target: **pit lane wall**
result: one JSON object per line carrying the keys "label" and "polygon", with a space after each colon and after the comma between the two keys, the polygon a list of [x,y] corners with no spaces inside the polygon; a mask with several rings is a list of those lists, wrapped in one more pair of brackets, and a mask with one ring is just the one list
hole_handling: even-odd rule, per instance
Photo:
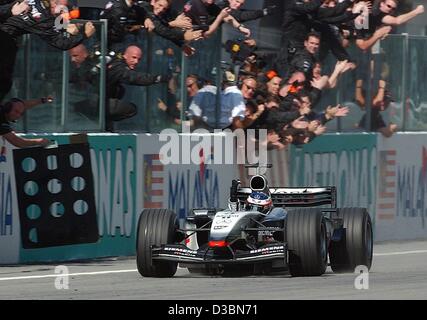
{"label": "pit lane wall", "polygon": [[[247,177],[243,166],[231,165],[214,165],[208,161],[217,150],[212,149],[201,152],[197,141],[190,141],[193,156],[201,161],[196,165],[161,164],[159,154],[164,142],[160,142],[157,135],[107,135],[91,134],[89,139],[98,223],[99,239],[97,243],[35,249],[23,249],[21,243],[20,226],[11,146],[0,139],[0,148],[5,147],[0,156],[0,264],[72,260],[111,256],[126,256],[135,254],[136,229],[139,216],[144,208],[172,208],[182,219],[191,207],[225,207],[231,180],[236,177],[247,183]],[[271,186],[314,186],[337,185],[339,206],[362,206],[368,208],[375,225],[375,237],[376,241],[427,238],[425,219],[427,215],[426,188],[427,154],[427,133],[414,134],[399,134],[389,139],[385,139],[374,134],[332,134],[321,137],[303,148],[292,148],[288,151],[273,151],[269,153],[269,160],[274,166],[268,175]],[[69,143],[68,135],[47,136],[61,144]]]}

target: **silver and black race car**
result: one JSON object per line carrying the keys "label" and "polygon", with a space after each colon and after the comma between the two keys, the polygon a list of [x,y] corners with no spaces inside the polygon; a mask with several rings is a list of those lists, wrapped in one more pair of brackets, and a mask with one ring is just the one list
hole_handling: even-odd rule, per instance
{"label": "silver and black race car", "polygon": [[[373,252],[373,237],[371,220],[366,208],[336,208],[336,187],[297,188],[269,187],[265,176],[257,174],[250,179],[250,187],[242,187],[238,180],[233,180],[230,192],[229,209],[208,208],[194,209],[187,215],[185,228],[180,228],[176,214],[169,209],[145,209],[139,219],[137,235],[137,268],[143,277],[171,277],[175,275],[178,263],[192,271],[201,270],[218,274],[225,274],[229,271],[240,271],[267,272],[287,270],[293,276],[319,276],[325,273],[328,263],[328,254],[331,268],[335,272],[353,272],[359,264],[371,268]],[[247,205],[248,196],[257,191],[267,192],[271,196],[273,207],[282,209],[282,214],[271,214],[275,217],[270,219],[271,212],[263,213]]]}

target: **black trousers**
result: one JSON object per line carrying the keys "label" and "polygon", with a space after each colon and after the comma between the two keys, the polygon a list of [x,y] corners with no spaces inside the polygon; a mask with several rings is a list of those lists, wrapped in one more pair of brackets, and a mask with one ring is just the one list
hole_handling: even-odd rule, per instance
{"label": "black trousers", "polygon": [[330,50],[338,61],[351,60],[350,56],[347,51],[343,46],[340,37],[339,33],[330,26],[326,24],[321,24],[316,26],[315,30],[321,34],[321,45],[319,51],[319,59],[322,63],[325,60]]}
{"label": "black trousers", "polygon": [[281,78],[286,79],[290,77],[290,69],[289,71],[290,63],[294,56],[297,51],[304,50],[304,42],[301,42],[295,39],[282,38],[281,44],[281,48],[278,54],[274,64],[274,69],[280,74]]}
{"label": "black trousers", "polygon": [[111,98],[107,100],[107,106],[106,119],[106,131],[114,132],[114,122],[124,120],[132,117],[137,114],[137,106],[133,103],[117,99]]}

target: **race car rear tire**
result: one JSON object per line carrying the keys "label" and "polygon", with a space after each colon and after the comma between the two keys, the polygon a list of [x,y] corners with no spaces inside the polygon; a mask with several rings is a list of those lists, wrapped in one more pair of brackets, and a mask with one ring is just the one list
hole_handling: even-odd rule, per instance
{"label": "race car rear tire", "polygon": [[139,219],[137,234],[137,267],[140,274],[145,277],[170,277],[174,276],[177,270],[177,262],[159,261],[153,261],[151,254],[151,246],[157,246],[174,243],[176,238],[177,218],[175,212],[165,209],[145,209],[142,213]]}
{"label": "race car rear tire", "polygon": [[303,209],[289,210],[286,223],[286,236],[289,252],[289,271],[292,276],[320,276],[326,271],[327,265],[327,239],[325,219],[321,210],[312,208],[305,208]]}
{"label": "race car rear tire", "polygon": [[373,250],[373,239],[372,224],[370,216],[365,208],[343,208],[338,211],[343,220],[344,233],[339,242],[331,241],[329,251],[330,262],[332,270],[337,273],[348,272],[354,272],[357,266],[365,266],[369,270],[372,264]]}

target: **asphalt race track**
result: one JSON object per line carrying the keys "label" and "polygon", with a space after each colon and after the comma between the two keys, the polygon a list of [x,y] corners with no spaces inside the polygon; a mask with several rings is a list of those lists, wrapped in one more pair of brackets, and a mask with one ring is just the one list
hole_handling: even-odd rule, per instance
{"label": "asphalt race track", "polygon": [[[142,278],[136,270],[135,259],[106,259],[81,263],[66,263],[69,273],[68,289],[64,289],[66,282],[55,271],[55,265],[0,266],[0,299],[115,299],[193,300],[204,299],[235,300],[286,299],[427,299],[427,241],[376,244],[374,248],[374,262],[369,277],[369,290],[357,290],[355,286],[356,274],[333,274],[329,267],[324,277],[292,278],[288,275],[258,276],[225,278],[214,276],[191,275],[186,269],[179,269],[176,276],[170,279]],[[63,289],[57,289],[54,284],[61,286]],[[64,272],[63,268],[58,271]]]}

